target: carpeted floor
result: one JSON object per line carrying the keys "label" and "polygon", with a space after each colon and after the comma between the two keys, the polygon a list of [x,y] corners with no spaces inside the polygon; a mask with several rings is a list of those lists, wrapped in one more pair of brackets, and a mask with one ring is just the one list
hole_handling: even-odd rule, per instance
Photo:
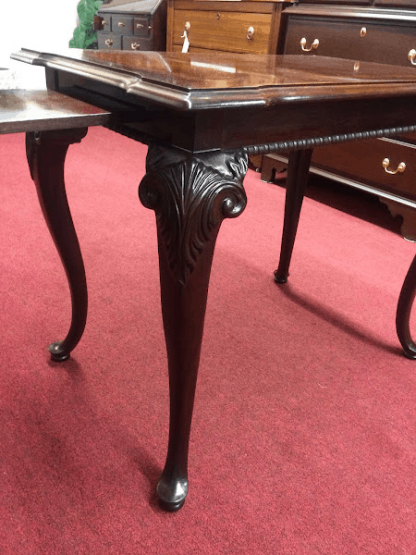
{"label": "carpeted floor", "polygon": [[158,268],[154,215],[140,204],[136,190],[144,171],[145,148],[105,129],[91,129],[83,143],[70,148],[67,163],[67,191],[85,260],[90,296],[89,318],[84,336],[70,361],[62,364],[50,362],[46,345],[66,334],[70,313],[69,296],[64,274],[43,220],[25,160],[23,135],[0,136],[1,187],[0,192],[0,395],[0,554],[5,555],[215,555],[410,555],[416,553],[416,362],[402,357],[394,326],[397,297],[415,248],[393,231],[397,226],[378,202],[321,184],[312,188],[313,198],[305,199],[289,284],[278,287],[271,278],[278,259],[285,191],[276,185],[261,183],[259,174],[250,171],[245,182],[249,203],[241,218],[224,221],[214,258],[190,452],[190,493],[183,509],[175,515],[161,512],[153,491],[163,465],[167,443],[168,411],[167,371],[159,301]]}

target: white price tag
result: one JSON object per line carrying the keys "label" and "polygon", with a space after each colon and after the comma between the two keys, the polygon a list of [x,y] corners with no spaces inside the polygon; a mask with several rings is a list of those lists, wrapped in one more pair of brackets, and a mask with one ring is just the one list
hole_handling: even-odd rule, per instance
{"label": "white price tag", "polygon": [[183,46],[182,49],[182,53],[186,53],[188,52],[190,43],[188,38],[187,31],[184,31],[184,35],[180,38],[184,38]]}

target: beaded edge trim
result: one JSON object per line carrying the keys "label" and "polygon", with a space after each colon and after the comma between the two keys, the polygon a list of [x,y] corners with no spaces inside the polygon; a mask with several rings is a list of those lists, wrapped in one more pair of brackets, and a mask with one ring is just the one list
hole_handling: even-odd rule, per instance
{"label": "beaded edge trim", "polygon": [[248,146],[244,148],[248,155],[261,155],[281,151],[288,151],[308,149],[316,147],[323,146],[350,141],[361,140],[395,136],[415,132],[416,130],[416,125],[408,126],[383,129],[374,131],[360,132],[350,133],[324,137],[290,141],[284,141],[259,145]]}
{"label": "beaded edge trim", "polygon": [[[241,149],[251,156],[260,155],[282,151],[289,151],[309,149],[317,147],[351,141],[364,140],[402,135],[408,133],[416,132],[416,125],[408,126],[383,129],[374,131],[358,132],[322,137],[299,140],[285,141],[242,147]],[[122,124],[112,122],[107,127],[112,130],[123,135],[148,145],[154,142],[164,145],[163,141],[157,141],[150,135],[138,131]],[[240,149],[223,149],[227,151],[231,150],[235,151]]]}

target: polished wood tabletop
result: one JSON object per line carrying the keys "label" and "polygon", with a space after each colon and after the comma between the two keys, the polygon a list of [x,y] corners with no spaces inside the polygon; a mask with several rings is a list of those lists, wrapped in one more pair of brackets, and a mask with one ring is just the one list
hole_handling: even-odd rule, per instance
{"label": "polished wood tabletop", "polygon": [[[173,511],[182,507],[188,492],[188,449],[211,266],[217,236],[223,219],[237,217],[247,205],[243,182],[248,166],[248,155],[283,150],[290,152],[282,252],[275,280],[282,283],[286,280],[313,148],[321,145],[416,131],[416,70],[408,68],[320,57],[213,54],[72,50],[56,53],[45,53],[24,49],[12,55],[15,59],[45,67],[48,89],[88,103],[112,114],[106,125],[111,129],[149,145],[145,174],[139,188],[140,201],[155,212],[157,224],[162,310],[169,368],[170,402],[169,442],[166,463],[157,487],[160,502],[165,509]],[[63,168],[66,150],[71,142],[80,141],[85,131],[74,133],[27,135],[28,157],[45,217],[66,270],[72,298],[72,322],[66,338],[51,345],[49,349],[54,360],[65,361],[82,338],[87,314],[87,288],[83,261],[66,198]],[[399,303],[399,338],[408,356],[416,356],[416,345],[412,342],[408,326],[411,306],[416,293],[416,258],[404,285]]]}
{"label": "polished wood tabletop", "polygon": [[[46,67],[47,87],[119,114],[129,113],[124,119],[128,128],[183,149],[201,151],[242,147],[302,139],[316,139],[348,133],[355,133],[414,124],[414,96],[416,89],[416,74],[413,68],[408,68],[316,56],[311,57],[205,53],[192,54],[68,49],[59,53],[45,53],[23,49],[11,57],[25,62]],[[279,117],[279,127],[274,123]]]}
{"label": "polished wood tabletop", "polygon": [[203,110],[229,106],[231,100],[233,106],[255,106],[286,102],[299,102],[323,96],[327,99],[348,95],[365,97],[389,94],[394,96],[414,91],[416,77],[414,69],[387,65],[318,56],[313,57],[218,53],[187,53],[141,52],[69,49],[59,54],[50,54],[23,49],[12,58],[53,69],[82,74],[96,81],[114,85],[139,98],[150,98],[154,102],[186,110]]}
{"label": "polished wood tabletop", "polygon": [[14,89],[10,90],[0,91],[0,134],[61,129],[77,128],[84,126],[104,125],[109,122],[111,113],[84,102],[50,90],[41,90],[37,91],[29,90]]}

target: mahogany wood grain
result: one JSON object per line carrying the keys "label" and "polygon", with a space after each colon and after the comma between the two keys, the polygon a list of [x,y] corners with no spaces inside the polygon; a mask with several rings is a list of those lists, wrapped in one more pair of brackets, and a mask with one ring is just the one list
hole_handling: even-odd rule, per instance
{"label": "mahogany wood grain", "polygon": [[104,125],[110,121],[111,113],[102,109],[51,90],[30,91],[16,90],[0,91],[0,134],[75,128],[99,125]]}

